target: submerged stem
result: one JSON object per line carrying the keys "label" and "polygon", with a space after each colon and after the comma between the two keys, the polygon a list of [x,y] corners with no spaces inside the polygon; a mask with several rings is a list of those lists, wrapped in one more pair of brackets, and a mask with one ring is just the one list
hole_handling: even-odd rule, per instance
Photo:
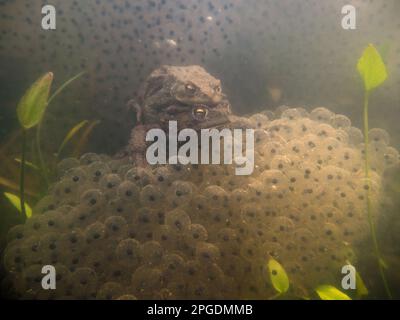
{"label": "submerged stem", "polygon": [[26,147],[26,130],[22,128],[22,151],[20,169],[20,200],[21,212],[26,218],[25,198],[25,170]]}
{"label": "submerged stem", "polygon": [[369,95],[369,91],[366,89],[364,99],[364,112],[363,116],[364,128],[364,138],[365,172],[365,176],[367,183],[367,210],[368,218],[374,249],[375,254],[377,258],[378,262],[379,271],[387,294],[390,299],[392,299],[392,297],[386,278],[381,260],[381,256],[378,244],[375,227],[372,214],[372,209],[370,193],[371,187],[371,182],[369,178],[369,128],[368,117]]}
{"label": "submerged stem", "polygon": [[40,121],[36,129],[36,147],[40,165],[40,168],[46,183],[46,187],[47,186],[49,185],[49,181],[47,173],[47,170],[43,156],[41,148],[41,133],[42,121]]}

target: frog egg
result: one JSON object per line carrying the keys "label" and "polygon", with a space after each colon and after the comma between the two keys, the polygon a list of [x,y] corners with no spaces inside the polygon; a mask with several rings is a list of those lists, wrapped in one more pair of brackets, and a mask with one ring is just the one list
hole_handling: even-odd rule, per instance
{"label": "frog egg", "polygon": [[[279,120],[272,121],[268,127],[267,131],[269,135],[269,138],[273,138],[279,141],[284,141],[288,139],[291,139],[294,135],[294,129],[291,123],[287,122],[289,121],[285,119],[279,119]],[[264,139],[265,142],[268,139]]]}
{"label": "frog egg", "polygon": [[60,248],[59,247],[61,240],[59,233],[58,233],[54,231],[53,232],[49,232],[42,235],[41,234],[40,240],[41,246],[41,250],[48,251],[56,251]]}
{"label": "frog egg", "polygon": [[268,116],[264,114],[259,113],[255,113],[257,114],[252,115],[249,119],[257,129],[265,129],[267,125],[269,122]]}
{"label": "frog egg", "polygon": [[187,281],[184,279],[175,277],[167,283],[166,288],[169,292],[172,292],[174,299],[185,299],[187,296]]}
{"label": "frog egg", "polygon": [[164,249],[165,248],[169,249],[174,248],[174,247],[176,240],[177,237],[175,232],[167,225],[163,225],[158,228],[158,229],[154,231],[154,240],[158,241]]}
{"label": "frog egg", "polygon": [[49,195],[44,197],[34,206],[33,211],[34,213],[38,214],[42,214],[47,211],[56,209],[58,203],[57,202],[52,195]]}
{"label": "frog egg", "polygon": [[142,205],[144,206],[153,207],[157,207],[161,205],[162,205],[163,199],[163,195],[160,190],[157,186],[150,184],[148,185],[147,185],[141,190],[140,195],[140,200]]}
{"label": "frog egg", "polygon": [[180,275],[184,270],[186,266],[185,261],[183,257],[177,253],[168,253],[164,255],[162,259],[161,266],[165,278],[168,279],[175,276]]}
{"label": "frog egg", "polygon": [[98,209],[103,208],[105,204],[105,200],[104,195],[101,190],[97,189],[89,189],[82,194],[80,200],[80,204],[82,208],[91,209]]}
{"label": "frog egg", "polygon": [[143,252],[139,242],[137,240],[133,239],[127,239],[120,241],[116,249],[116,254],[118,261],[122,264],[131,268],[134,268],[138,266],[142,258]]}
{"label": "frog egg", "polygon": [[318,166],[310,162],[303,162],[299,168],[300,170],[303,174],[306,181],[315,181],[316,178],[317,180],[320,173],[320,170]]}
{"label": "frog egg", "polygon": [[253,202],[253,204],[248,204],[244,205],[241,209],[241,217],[245,223],[256,225],[262,218],[262,213],[261,209],[255,206]]}
{"label": "frog egg", "polygon": [[95,153],[86,153],[81,156],[79,160],[81,165],[85,165],[86,166],[92,164],[92,163],[101,161],[101,159],[99,155]]}
{"label": "frog egg", "polygon": [[289,156],[283,155],[276,155],[272,160],[270,164],[270,169],[273,170],[279,170],[282,172],[286,172],[292,169],[295,165],[295,164]]}
{"label": "frog egg", "polygon": [[196,258],[201,262],[199,263],[206,264],[215,263],[219,260],[221,255],[218,247],[210,243],[204,242],[199,242],[196,246],[196,250],[195,255],[196,253]]}
{"label": "frog egg", "polygon": [[330,223],[325,223],[321,229],[320,232],[321,237],[326,240],[328,244],[330,243],[335,244],[340,238],[340,231],[338,227],[334,224]]}
{"label": "frog egg", "polygon": [[128,181],[124,181],[118,186],[117,191],[117,195],[122,199],[130,203],[134,203],[138,201],[139,197],[139,189],[136,184],[132,182],[127,180]]}
{"label": "frog egg", "polygon": [[292,139],[294,140],[289,141],[284,147],[283,151],[280,153],[285,154],[294,155],[300,157],[304,157],[304,156],[307,152],[307,148],[303,140],[296,139]]}
{"label": "frog egg", "polygon": [[372,142],[377,142],[381,143],[385,145],[389,145],[390,141],[390,137],[387,131],[384,130],[379,128],[374,128],[370,130],[369,131],[368,135],[369,137],[369,141]]}
{"label": "frog egg", "polygon": [[79,167],[80,163],[76,158],[66,158],[62,160],[57,164],[57,174],[60,178],[61,177],[70,169],[74,168]]}
{"label": "frog egg", "polygon": [[84,185],[84,184],[87,180],[87,173],[83,168],[79,167],[75,167],[68,170],[63,177],[63,179],[71,181],[77,185],[80,186]]}
{"label": "frog egg", "polygon": [[282,119],[295,120],[299,119],[303,117],[302,112],[295,108],[291,108],[282,112],[281,117]]}
{"label": "frog egg", "polygon": [[20,224],[22,225],[18,225],[14,226],[10,229],[9,230],[7,234],[7,243],[11,243],[14,242],[14,244],[19,243],[21,243],[26,239],[32,234],[29,229],[24,225]]}
{"label": "frog egg", "polygon": [[6,270],[11,273],[17,272],[21,272],[23,270],[25,263],[25,258],[23,250],[21,247],[14,245],[8,245],[4,252],[3,259],[3,263]]}
{"label": "frog egg", "polygon": [[164,254],[164,250],[160,243],[156,241],[147,241],[142,245],[143,259],[143,263],[148,265],[151,266],[155,266],[160,264],[162,260]]}
{"label": "frog egg", "polygon": [[180,209],[175,209],[175,210],[167,212],[166,216],[165,217],[165,224],[171,228],[171,230],[174,230],[178,232],[184,231],[188,229],[190,227],[191,221],[190,217],[188,216],[186,212]]}
{"label": "frog egg", "polygon": [[136,212],[134,204],[128,202],[118,197],[109,201],[107,205],[106,211],[108,215],[114,215],[121,216],[125,218],[127,222],[133,221],[135,217]]}
{"label": "frog egg", "polygon": [[105,237],[105,233],[106,233],[104,224],[103,224],[99,222],[96,222],[86,227],[85,232],[85,237],[88,244],[92,244],[97,243]]}
{"label": "frog egg", "polygon": [[28,237],[23,245],[22,243],[22,250],[25,260],[25,264],[28,265],[39,263],[41,263],[41,247],[40,236],[36,235],[38,236],[32,236]]}
{"label": "frog egg", "polygon": [[61,230],[65,229],[65,228],[67,224],[67,218],[64,213],[58,210],[51,210],[43,214],[43,220],[42,218],[43,227],[47,228],[46,229],[46,230],[53,231]]}
{"label": "frog egg", "polygon": [[96,299],[103,300],[113,300],[118,298],[123,293],[123,289],[122,285],[116,282],[106,282],[101,286],[97,292]]}
{"label": "frog egg", "polygon": [[[259,146],[266,142],[267,142],[270,137],[269,133],[266,130],[262,129],[255,129],[254,132],[254,142],[255,146]],[[240,141],[236,142],[236,144],[233,140],[234,145],[232,148],[233,151],[234,149],[234,148],[237,144],[237,146],[241,146]],[[243,142],[244,146],[242,147],[246,147],[247,145],[246,146],[247,141],[245,141]]]}
{"label": "frog egg", "polygon": [[313,120],[320,122],[329,123],[331,119],[334,115],[334,113],[323,107],[319,107],[314,109],[313,109],[310,114],[310,118]]}
{"label": "frog egg", "polygon": [[300,190],[302,185],[304,181],[305,180],[304,175],[300,170],[288,170],[290,171],[286,172],[286,176],[288,180],[288,188],[290,192],[296,192]]}
{"label": "frog egg", "polygon": [[194,243],[198,241],[207,241],[208,237],[208,233],[206,229],[203,225],[199,224],[191,224],[189,228],[184,232],[184,236],[190,243]]}
{"label": "frog egg", "polygon": [[111,216],[106,219],[104,223],[106,227],[106,235],[108,238],[112,238],[121,239],[127,236],[127,225],[126,221],[123,217],[119,216]]}
{"label": "frog egg", "polygon": [[199,279],[196,279],[193,281],[188,282],[186,294],[189,299],[202,300],[207,300],[211,298],[212,298],[212,293],[210,290],[209,286],[203,281]]}
{"label": "frog egg", "polygon": [[141,228],[145,229],[152,228],[157,224],[158,224],[158,216],[156,211],[148,207],[143,207],[138,210],[137,211],[137,216],[134,222]]}
{"label": "frog egg", "polygon": [[304,144],[306,149],[306,155],[308,156],[320,148],[321,148],[322,145],[324,140],[314,134],[308,134],[303,137]]}
{"label": "frog egg", "polygon": [[117,191],[117,187],[119,186],[121,182],[121,178],[116,174],[105,174],[101,179],[99,183],[100,187],[104,193],[107,199],[110,199],[115,197]]}
{"label": "frog egg", "polygon": [[105,253],[103,252],[101,248],[97,249],[90,252],[89,253],[85,260],[85,265],[90,268],[94,270],[97,274],[99,274],[103,273],[106,267],[107,266]]}
{"label": "frog egg", "polygon": [[63,233],[60,237],[60,246],[62,249],[62,251],[73,252],[81,252],[83,248],[84,249],[86,242],[85,236],[84,235],[82,231],[78,230],[73,230],[66,233]]}
{"label": "frog egg", "polygon": [[295,226],[292,220],[286,217],[280,216],[281,217],[276,217],[272,218],[269,224],[269,227],[273,233],[278,234],[282,237],[281,235],[285,235],[286,237],[290,237],[290,235],[293,231],[295,227]]}
{"label": "frog egg", "polygon": [[211,185],[211,186],[206,187],[203,193],[203,194],[207,199],[209,201],[209,205],[212,207],[217,208],[226,207],[228,203],[229,196],[227,192],[221,187],[215,185]]}
{"label": "frog egg", "polygon": [[344,217],[343,212],[339,209],[335,207],[327,205],[326,205],[317,209],[317,213],[322,216],[323,216],[325,221],[331,223],[338,225],[342,225]]}
{"label": "frog egg", "polygon": [[249,194],[247,190],[240,188],[238,188],[231,191],[229,199],[229,201],[231,208],[239,208],[237,207],[242,205],[242,204],[247,202],[249,197]]}
{"label": "frog egg", "polygon": [[396,166],[399,162],[399,153],[395,148],[391,147],[387,147],[385,152],[383,156],[384,160],[385,168],[388,168]]}
{"label": "frog egg", "polygon": [[210,208],[209,203],[209,201],[204,195],[200,194],[195,194],[192,199],[188,205],[188,207],[187,211],[190,216],[191,220],[196,223],[207,217],[208,212]]}
{"label": "frog egg", "polygon": [[223,228],[218,231],[217,236],[218,243],[222,244],[220,245],[228,244],[232,244],[238,241],[238,235],[235,229],[231,228]]}
{"label": "frog egg", "polygon": [[75,269],[71,276],[72,290],[73,296],[78,299],[94,298],[95,296],[98,282],[96,273],[93,269],[85,267]]}
{"label": "frog egg", "polygon": [[349,143],[349,136],[347,132],[343,129],[337,129],[334,138],[337,140],[343,145],[348,145]]}
{"label": "frog egg", "polygon": [[53,192],[52,192],[55,198],[59,199],[59,204],[75,205],[79,202],[80,190],[80,185],[74,182],[70,179],[66,179],[64,178],[54,186]]}
{"label": "frog egg", "polygon": [[147,299],[151,298],[154,292],[160,290],[163,285],[162,273],[159,269],[155,268],[150,268],[147,266],[141,266],[133,273],[131,282],[133,287],[140,298]]}
{"label": "frog egg", "polygon": [[310,228],[304,227],[299,227],[301,228],[296,228],[293,232],[293,241],[298,244],[300,250],[305,250],[315,243],[317,239],[317,236],[312,232]]}
{"label": "frog egg", "polygon": [[143,187],[149,184],[154,182],[154,177],[153,177],[151,172],[149,169],[141,168],[132,168],[126,173],[125,178],[127,180],[132,182],[138,186],[139,187]]}
{"label": "frog egg", "polygon": [[362,132],[359,128],[353,127],[352,127],[345,129],[345,130],[349,137],[349,144],[352,146],[356,146],[363,142],[364,140],[364,136]]}
{"label": "frog egg", "polygon": [[41,270],[42,272],[42,266],[38,264],[29,266],[23,271],[22,276],[23,283],[25,290],[31,290],[35,293],[39,292],[39,291],[44,289],[42,289],[42,278],[43,276]]}
{"label": "frog egg", "polygon": [[123,284],[128,284],[130,283],[130,279],[133,271],[132,269],[120,263],[116,260],[115,261],[114,259],[107,262],[106,272],[105,270],[104,278],[108,281],[115,282]]}
{"label": "frog egg", "polygon": [[334,128],[339,129],[346,129],[351,127],[351,120],[347,117],[343,115],[339,114],[337,114],[332,116],[330,123]]}
{"label": "frog egg", "polygon": [[288,181],[286,176],[279,170],[268,170],[263,172],[260,176],[260,180],[261,180],[265,188],[270,189],[275,189],[281,186],[287,187],[286,186],[288,185]]}
{"label": "frog egg", "polygon": [[322,144],[323,142],[323,146],[320,147],[321,152],[325,152],[328,156],[328,160],[332,159],[340,148],[341,148],[341,146],[338,140],[332,137],[328,137],[330,138],[323,139]]}
{"label": "frog egg", "polygon": [[229,212],[224,209],[214,208],[209,211],[209,218],[205,221],[204,221],[209,227],[210,228],[214,229],[218,229],[222,227],[228,226],[230,222],[230,219]]}
{"label": "frog egg", "polygon": [[319,124],[313,129],[313,133],[319,137],[322,138],[335,137],[336,130],[331,126],[327,124]]}
{"label": "frog egg", "polygon": [[111,171],[107,164],[99,161],[95,162],[94,162],[89,165],[88,164],[87,170],[88,178],[90,181],[97,182],[101,180],[101,178],[110,173]]}
{"label": "frog egg", "polygon": [[155,168],[153,173],[155,182],[161,189],[165,189],[171,185],[174,179],[174,175],[172,170],[171,167],[167,166],[162,166]]}

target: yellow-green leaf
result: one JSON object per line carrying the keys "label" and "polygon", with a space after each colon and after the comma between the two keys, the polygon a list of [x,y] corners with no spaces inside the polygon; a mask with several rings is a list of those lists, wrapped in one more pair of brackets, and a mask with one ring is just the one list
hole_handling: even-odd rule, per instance
{"label": "yellow-green leaf", "polygon": [[29,88],[21,99],[17,107],[17,113],[19,121],[22,127],[26,129],[32,128],[38,124],[41,120],[48,104],[48,99],[53,78],[53,73],[49,72],[43,76],[39,79]]}
{"label": "yellow-green leaf", "polygon": [[329,285],[322,285],[318,287],[315,290],[321,299],[322,300],[351,300],[351,298],[347,295],[333,286]]}
{"label": "yellow-green leaf", "polygon": [[[4,193],[5,196],[11,203],[19,212],[22,212],[20,198],[16,195],[9,193]],[[29,205],[25,202],[25,209],[27,218],[30,218],[32,215],[32,210]]]}
{"label": "yellow-green leaf", "polygon": [[[25,161],[25,165],[31,168],[31,169],[38,170],[39,170],[38,165],[37,167],[34,163],[27,161]],[[21,159],[17,158],[14,159],[17,163],[21,164]]]}
{"label": "yellow-green leaf", "polygon": [[272,284],[276,291],[282,294],[288,291],[289,287],[289,279],[284,269],[279,262],[272,258],[270,258],[268,262],[268,268],[270,277]]}
{"label": "yellow-green leaf", "polygon": [[359,60],[357,66],[358,71],[363,79],[366,91],[369,91],[379,86],[386,80],[387,76],[387,72],[386,67],[378,50],[371,44],[364,50],[363,54]]}
{"label": "yellow-green leaf", "polygon": [[363,280],[359,272],[356,272],[356,288],[357,296],[360,297],[368,295],[368,289],[367,289]]}
{"label": "yellow-green leaf", "polygon": [[59,155],[62,151],[66,144],[82,129],[85,125],[89,123],[88,119],[80,122],[76,125],[68,132],[59,148],[57,152],[57,155]]}

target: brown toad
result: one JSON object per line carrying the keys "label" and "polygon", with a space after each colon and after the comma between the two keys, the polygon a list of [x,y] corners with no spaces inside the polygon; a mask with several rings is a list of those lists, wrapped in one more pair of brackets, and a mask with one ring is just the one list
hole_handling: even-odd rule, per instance
{"label": "brown toad", "polygon": [[131,138],[125,153],[138,165],[144,165],[146,148],[145,137],[148,130],[154,128],[161,128],[167,132],[169,121],[177,121],[179,129],[190,128],[197,130],[204,128],[215,128],[229,123],[230,105],[226,97],[222,92],[220,80],[216,79],[199,66],[162,66],[151,73],[141,87],[135,100],[128,101],[128,105],[136,110],[137,123],[131,134]]}

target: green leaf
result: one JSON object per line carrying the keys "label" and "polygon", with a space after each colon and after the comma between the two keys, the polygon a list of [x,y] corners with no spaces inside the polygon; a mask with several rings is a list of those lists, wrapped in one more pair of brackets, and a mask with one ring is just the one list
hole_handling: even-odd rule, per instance
{"label": "green leaf", "polygon": [[282,294],[287,292],[289,288],[289,279],[284,269],[279,262],[272,258],[270,258],[268,262],[268,268],[270,277],[272,284],[276,291]]}
{"label": "green leaf", "polygon": [[17,113],[19,121],[22,127],[26,129],[32,128],[38,124],[41,120],[48,104],[48,100],[49,94],[53,79],[53,73],[49,72],[43,76],[39,79],[29,88],[21,99],[17,107]]}
{"label": "green leaf", "polygon": [[50,98],[48,101],[48,104],[57,96],[68,86],[74,81],[83,75],[86,72],[82,72],[73,77],[68,80],[58,88]]}
{"label": "green leaf", "polygon": [[[39,167],[34,164],[34,163],[27,161],[25,161],[25,165],[31,168],[31,169],[38,170],[39,170]],[[18,158],[13,159],[18,163],[21,164],[21,160],[22,159]]]}
{"label": "green leaf", "polygon": [[387,72],[386,67],[383,61],[381,56],[375,47],[371,44],[364,50],[363,54],[359,60],[357,66],[358,71],[363,79],[366,91],[369,91],[381,85],[387,78]]}
{"label": "green leaf", "polygon": [[60,155],[63,149],[68,142],[86,125],[90,122],[88,120],[84,120],[75,125],[67,134],[64,139],[57,152],[57,155]]}
{"label": "green leaf", "polygon": [[367,289],[363,280],[359,272],[356,272],[356,288],[357,296],[360,297],[365,296],[369,294],[368,289]]}
{"label": "green leaf", "polygon": [[351,298],[347,295],[339,290],[333,286],[329,285],[322,285],[318,287],[315,290],[321,299],[322,300],[351,300]]}
{"label": "green leaf", "polygon": [[[5,196],[19,212],[22,212],[21,208],[21,204],[20,199],[19,197],[13,194],[9,193],[4,193]],[[27,218],[30,218],[32,215],[32,210],[29,205],[25,202],[25,209]]]}

